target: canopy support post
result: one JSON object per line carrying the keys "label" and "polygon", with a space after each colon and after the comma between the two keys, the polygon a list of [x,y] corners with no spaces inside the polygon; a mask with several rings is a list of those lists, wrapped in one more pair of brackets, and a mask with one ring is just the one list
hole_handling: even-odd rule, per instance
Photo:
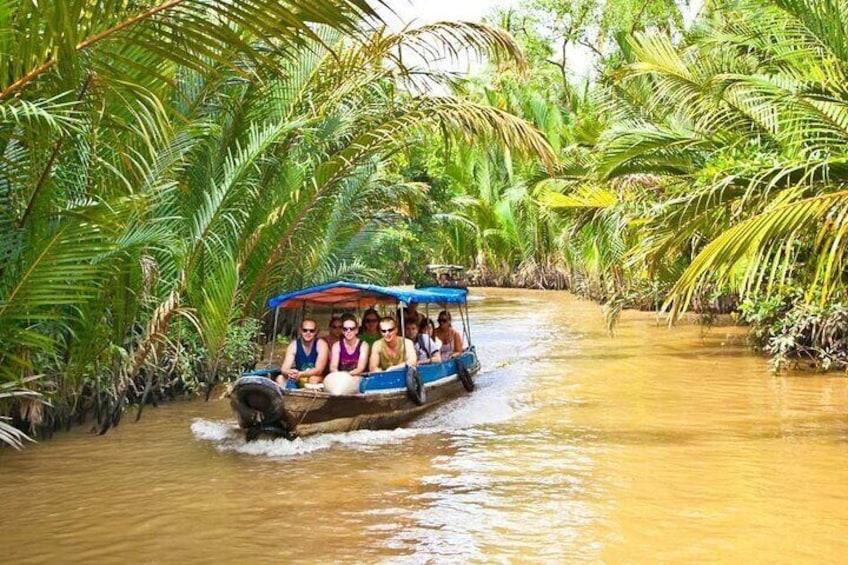
{"label": "canopy support post", "polygon": [[470,328],[470,318],[468,310],[468,305],[465,301],[465,312],[463,317],[463,311],[462,304],[460,304],[459,309],[460,315],[463,325],[463,331],[470,347],[471,347],[472,343]]}
{"label": "canopy support post", "polygon": [[269,363],[272,363],[274,359],[276,350],[276,346],[278,326],[279,312],[279,307],[276,307],[274,314],[274,321],[273,325],[271,354],[269,359]]}
{"label": "canopy support post", "polygon": [[400,314],[400,327],[401,331],[399,332],[401,336],[401,340],[402,349],[404,357],[404,364],[406,364],[406,338],[405,331],[404,314],[404,310],[403,303],[399,301],[398,303]]}

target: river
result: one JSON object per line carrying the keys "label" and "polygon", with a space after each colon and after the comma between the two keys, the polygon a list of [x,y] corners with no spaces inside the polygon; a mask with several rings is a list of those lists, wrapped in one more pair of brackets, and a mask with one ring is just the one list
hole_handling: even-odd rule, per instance
{"label": "river", "polygon": [[613,338],[607,336],[600,307],[559,292],[474,289],[473,334],[484,367],[475,392],[440,408],[404,429],[246,443],[236,435],[226,400],[179,402],[147,410],[138,424],[130,417],[103,437],[80,428],[17,452],[0,451],[1,562],[186,562],[445,563],[838,562],[848,554],[848,380],[840,374],[771,374],[766,361],[746,348],[743,329],[682,324],[670,329],[649,313],[625,312]]}

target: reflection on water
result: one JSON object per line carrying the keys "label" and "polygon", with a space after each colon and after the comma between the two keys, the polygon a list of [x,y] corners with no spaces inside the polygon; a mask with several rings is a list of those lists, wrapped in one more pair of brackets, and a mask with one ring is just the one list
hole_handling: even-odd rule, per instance
{"label": "reflection on water", "polygon": [[848,483],[845,470],[848,441],[848,387],[843,375],[770,375],[765,362],[745,349],[739,329],[680,326],[670,330],[646,313],[626,312],[613,340],[606,336],[599,307],[561,293],[485,289],[473,306],[474,335],[484,368],[477,390],[433,411],[406,428],[247,443],[235,430],[226,401],[177,403],[146,412],[140,423],[125,423],[102,438],[80,429],[20,453],[0,452],[0,499],[4,500],[3,562],[213,561],[393,563],[534,562],[839,561],[848,547]]}

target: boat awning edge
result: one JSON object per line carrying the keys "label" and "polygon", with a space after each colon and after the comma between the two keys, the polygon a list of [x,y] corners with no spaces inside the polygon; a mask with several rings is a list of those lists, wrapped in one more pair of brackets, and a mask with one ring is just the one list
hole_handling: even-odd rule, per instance
{"label": "boat awning edge", "polygon": [[407,305],[414,303],[463,304],[467,301],[467,290],[462,288],[449,288],[435,287],[410,289],[399,287],[387,287],[343,281],[338,281],[290,292],[271,298],[268,303],[270,308],[300,308],[306,304],[332,306],[342,308],[355,308],[368,307],[378,304],[391,304],[400,303]]}

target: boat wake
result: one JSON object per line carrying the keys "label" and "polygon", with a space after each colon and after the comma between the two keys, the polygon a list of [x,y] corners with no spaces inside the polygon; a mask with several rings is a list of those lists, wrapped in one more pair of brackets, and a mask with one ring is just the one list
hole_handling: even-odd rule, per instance
{"label": "boat wake", "polygon": [[217,450],[223,452],[235,452],[249,455],[273,458],[282,458],[303,455],[336,447],[348,447],[360,449],[400,443],[408,438],[428,433],[430,430],[415,428],[400,428],[393,430],[361,430],[344,433],[321,434],[291,441],[284,438],[263,439],[247,442],[242,431],[231,421],[196,419],[190,428],[197,439],[213,442]]}
{"label": "boat wake", "polygon": [[509,421],[522,412],[527,404],[527,395],[521,392],[520,382],[514,378],[512,369],[499,369],[479,376],[476,382],[477,387],[473,393],[455,398],[411,423],[410,427],[426,429],[440,433],[449,433],[453,431],[503,423]]}

